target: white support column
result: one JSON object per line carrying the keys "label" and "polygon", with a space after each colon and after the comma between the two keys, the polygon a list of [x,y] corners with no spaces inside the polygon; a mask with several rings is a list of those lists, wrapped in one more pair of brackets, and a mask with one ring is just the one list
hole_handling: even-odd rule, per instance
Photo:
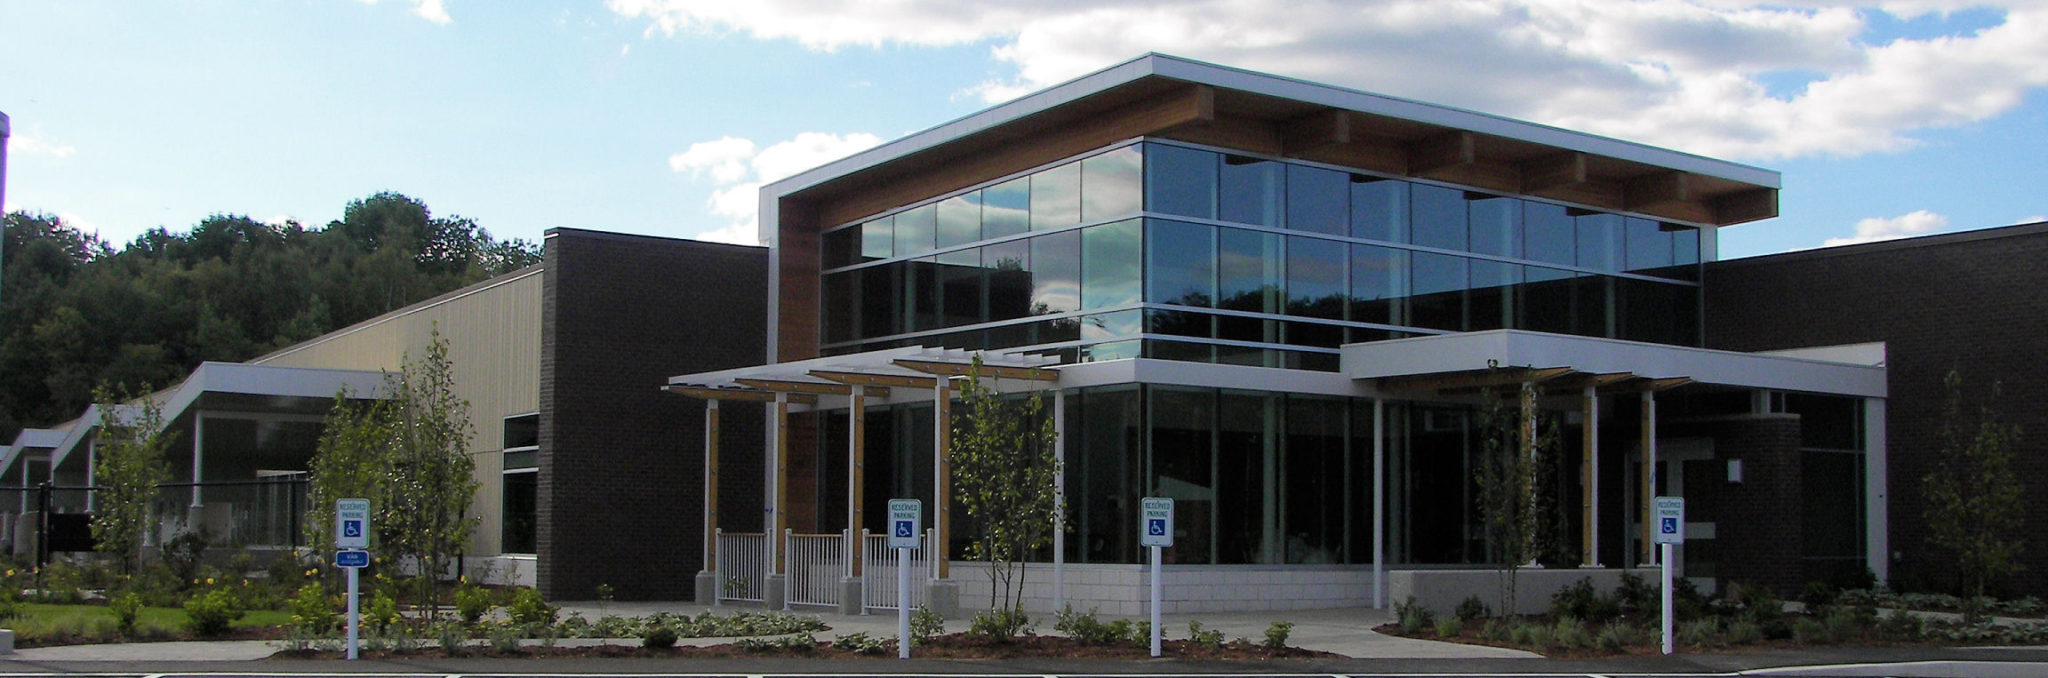
{"label": "white support column", "polygon": [[1582,437],[1584,441],[1582,474],[1583,518],[1582,530],[1584,541],[1581,562],[1583,567],[1599,567],[1599,482],[1599,417],[1596,387],[1588,386],[1583,389],[1583,426]]}
{"label": "white support column", "polygon": [[1066,425],[1064,389],[1053,389],[1054,455],[1060,472],[1055,474],[1054,480],[1056,515],[1053,536],[1053,609],[1057,611],[1064,608],[1064,550],[1066,526],[1066,483],[1065,476],[1066,450],[1065,441]]}
{"label": "white support column", "polygon": [[862,559],[864,555],[864,545],[857,534],[863,526],[864,482],[864,440],[866,391],[863,385],[853,385],[849,402],[848,423],[848,497],[847,518],[849,541],[847,552],[851,554],[847,561],[844,575],[850,578],[862,576]]}
{"label": "white support column", "polygon": [[[96,484],[96,436],[87,440],[87,459],[86,484],[89,488]],[[95,499],[97,493],[88,489],[86,493],[85,507],[88,513],[95,510]]]}
{"label": "white support column", "polygon": [[191,472],[192,486],[191,491],[190,508],[197,509],[202,507],[202,490],[200,484],[203,480],[202,468],[206,418],[203,412],[195,412],[192,451],[193,462]]}
{"label": "white support column", "polygon": [[1886,400],[1881,398],[1866,398],[1864,402],[1865,539],[1866,563],[1880,584],[1888,582],[1890,555],[1888,532],[1888,448],[1886,420]]}
{"label": "white support column", "polygon": [[932,509],[934,549],[930,555],[935,565],[935,579],[949,579],[950,573],[949,535],[950,491],[950,400],[948,380],[942,376],[936,379],[934,390],[934,503]]}
{"label": "white support column", "polygon": [[1386,490],[1385,443],[1386,439],[1384,401],[1376,397],[1373,401],[1373,482],[1374,487],[1373,514],[1373,543],[1374,607],[1384,609],[1387,587],[1385,580],[1386,543],[1385,534],[1385,496]]}

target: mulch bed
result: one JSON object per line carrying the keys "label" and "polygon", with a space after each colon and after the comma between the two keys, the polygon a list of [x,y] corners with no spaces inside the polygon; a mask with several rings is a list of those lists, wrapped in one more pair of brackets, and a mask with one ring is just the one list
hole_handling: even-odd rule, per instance
{"label": "mulch bed", "polygon": [[[1564,649],[1554,647],[1540,652],[1527,646],[1487,639],[1475,625],[1469,625],[1457,637],[1439,638],[1432,628],[1413,634],[1403,633],[1397,623],[1390,623],[1374,627],[1372,631],[1388,636],[1485,646],[1535,652],[1547,658],[1574,659],[1661,655],[1661,645],[1628,645],[1619,651],[1610,651],[1596,647]],[[1801,644],[1789,639],[1768,640],[1737,646],[1703,647],[1679,645],[1678,651],[1687,654],[1729,654],[1783,650],[1810,649],[1814,647],[1851,648],[1939,647],[1942,643],[1930,640],[1916,642],[1882,639],[1860,639],[1820,646]],[[1659,631],[1652,628],[1652,635]]]}
{"label": "mulch bed", "polygon": [[[933,638],[912,648],[913,658],[991,659],[1040,658],[1150,659],[1149,647],[1122,645],[1087,645],[1066,637],[1026,635],[1007,643],[992,642],[962,634],[951,634]],[[824,659],[895,659],[894,650],[881,654],[861,654],[839,650],[822,641],[810,651],[748,651],[729,644],[704,647],[643,648],[636,645],[611,645],[549,648],[527,647],[515,652],[502,652],[486,647],[469,647],[459,656],[501,658],[703,658],[808,657]],[[1227,643],[1218,647],[1199,646],[1184,640],[1168,640],[1162,642],[1162,657],[1207,660],[1255,661],[1337,658],[1341,655],[1295,648],[1273,650],[1250,644]],[[437,647],[404,652],[362,652],[364,658],[393,659],[451,656]],[[342,653],[287,650],[273,655],[273,659],[338,659]]]}
{"label": "mulch bed", "polygon": [[184,631],[140,634],[133,636],[122,636],[110,638],[67,634],[29,638],[17,638],[17,647],[25,649],[32,648],[91,644],[168,642],[204,640],[208,641],[227,640],[282,640],[286,635],[283,628],[271,626],[232,627],[229,632],[220,636],[201,638]]}

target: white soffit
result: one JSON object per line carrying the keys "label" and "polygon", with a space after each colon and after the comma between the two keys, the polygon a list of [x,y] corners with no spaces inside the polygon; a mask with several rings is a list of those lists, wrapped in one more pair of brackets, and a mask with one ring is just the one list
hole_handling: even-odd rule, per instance
{"label": "white soffit", "polygon": [[1629,373],[1648,378],[1686,377],[1700,383],[1877,398],[1886,397],[1886,369],[1881,366],[1795,356],[1747,353],[1512,330],[1495,330],[1347,345],[1342,348],[1341,371],[1348,378],[1363,379],[1480,370],[1492,367],[1568,368],[1587,373]]}
{"label": "white soffit", "polygon": [[[375,398],[383,395],[383,372],[375,371],[273,366],[236,363],[206,362],[197,367],[188,378],[175,387],[146,396],[158,402],[166,424],[178,418],[205,393],[226,393],[263,396],[331,399],[344,390],[361,397]],[[52,446],[51,465],[56,468],[107,418],[133,416],[134,406],[123,405],[110,412],[94,404],[65,431],[62,439]]]}

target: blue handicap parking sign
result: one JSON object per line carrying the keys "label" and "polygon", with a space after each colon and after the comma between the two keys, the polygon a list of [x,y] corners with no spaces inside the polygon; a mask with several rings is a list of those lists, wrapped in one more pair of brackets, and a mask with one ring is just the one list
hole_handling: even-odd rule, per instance
{"label": "blue handicap parking sign", "polygon": [[895,521],[895,537],[905,538],[913,536],[913,524],[909,521]]}
{"label": "blue handicap parking sign", "polygon": [[1156,536],[1162,536],[1166,534],[1166,521],[1163,519],[1149,519],[1147,526],[1148,534]]}
{"label": "blue handicap parking sign", "polygon": [[1678,531],[1678,519],[1667,517],[1662,519],[1661,533],[1670,534],[1676,534]]}
{"label": "blue handicap parking sign", "polygon": [[349,520],[343,521],[343,536],[353,538],[362,536],[362,525],[361,521]]}

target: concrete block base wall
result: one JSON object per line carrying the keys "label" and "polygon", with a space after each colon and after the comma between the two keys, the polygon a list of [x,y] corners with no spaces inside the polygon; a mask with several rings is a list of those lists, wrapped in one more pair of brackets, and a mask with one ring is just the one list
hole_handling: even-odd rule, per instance
{"label": "concrete block base wall", "polygon": [[[1181,566],[1164,567],[1161,608],[1163,613],[1192,613],[1222,611],[1319,609],[1372,606],[1373,574],[1370,568],[1299,566]],[[1104,615],[1137,616],[1145,614],[1150,599],[1148,565],[1067,565],[1063,568],[1065,604],[1078,611],[1095,610]],[[951,575],[960,585],[960,605],[965,615],[988,607],[993,587],[986,564],[954,560]],[[1053,601],[1053,566],[1035,562],[1024,569],[1023,606],[1028,613],[1048,615],[1056,611]]]}
{"label": "concrete block base wall", "polygon": [[[1497,610],[1501,605],[1502,572],[1495,570],[1459,570],[1392,570],[1388,572],[1388,606],[1392,607],[1410,599],[1438,614],[1451,613],[1456,605],[1470,596],[1475,596]],[[1591,580],[1596,590],[1604,594],[1618,588],[1623,571],[1631,572],[1655,587],[1660,571],[1654,568],[1624,570],[1617,568],[1541,568],[1517,570],[1516,614],[1539,614],[1548,610],[1551,598],[1555,593],[1582,580]]]}

